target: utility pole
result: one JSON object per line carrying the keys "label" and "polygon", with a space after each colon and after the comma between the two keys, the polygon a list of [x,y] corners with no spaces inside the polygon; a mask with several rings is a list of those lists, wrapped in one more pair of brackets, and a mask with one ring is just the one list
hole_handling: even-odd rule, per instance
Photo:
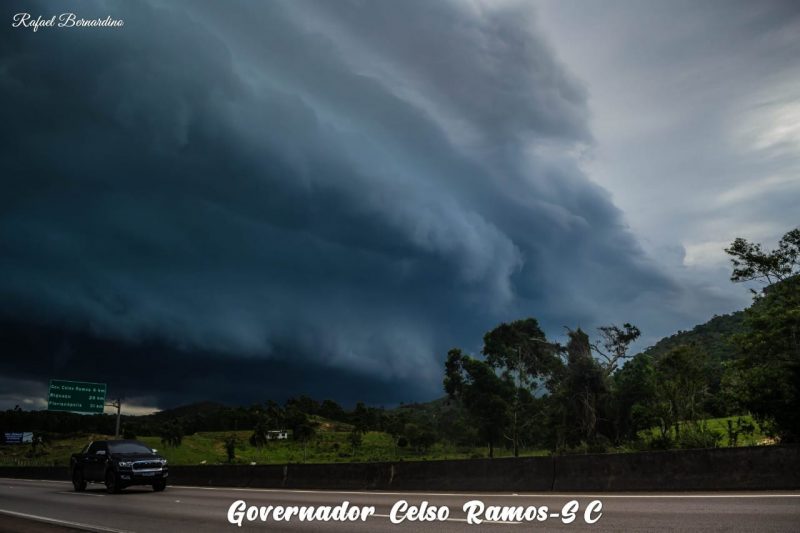
{"label": "utility pole", "polygon": [[121,398],[119,398],[115,401],[110,403],[104,404],[108,406],[116,407],[117,411],[116,421],[115,438],[119,439],[120,433],[120,429],[121,407]]}

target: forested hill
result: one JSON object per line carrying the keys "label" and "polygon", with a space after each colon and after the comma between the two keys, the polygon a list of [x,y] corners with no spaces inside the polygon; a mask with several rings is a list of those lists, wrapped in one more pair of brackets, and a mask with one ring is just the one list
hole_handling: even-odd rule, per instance
{"label": "forested hill", "polygon": [[689,331],[680,331],[668,337],[663,338],[654,345],[644,350],[645,353],[657,359],[662,355],[679,346],[693,344],[708,355],[710,360],[716,362],[729,360],[735,357],[735,347],[732,342],[731,335],[742,332],[745,311],[738,311],[733,313],[714,317],[706,323],[698,325]]}

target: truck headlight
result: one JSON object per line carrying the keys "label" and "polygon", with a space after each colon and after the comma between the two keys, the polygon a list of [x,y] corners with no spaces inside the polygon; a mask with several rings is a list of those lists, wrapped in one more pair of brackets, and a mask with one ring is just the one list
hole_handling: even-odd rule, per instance
{"label": "truck headlight", "polygon": [[161,461],[161,465],[163,466],[167,465],[168,461],[166,459],[162,459]]}
{"label": "truck headlight", "polygon": [[132,467],[133,463],[132,461],[121,461],[117,463],[119,467],[124,468],[128,468]]}

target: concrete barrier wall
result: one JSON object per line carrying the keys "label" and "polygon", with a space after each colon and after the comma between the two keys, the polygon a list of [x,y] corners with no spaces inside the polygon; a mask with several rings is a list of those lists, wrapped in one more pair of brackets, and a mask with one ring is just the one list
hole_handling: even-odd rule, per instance
{"label": "concrete barrier wall", "polygon": [[308,488],[354,490],[367,489],[387,489],[390,485],[391,463],[347,463],[343,464],[297,464],[288,466],[288,475],[284,487],[301,489]]}
{"label": "concrete barrier wall", "polygon": [[283,465],[262,465],[246,466],[224,465],[211,465],[207,466],[170,466],[170,483],[197,486],[220,486],[266,488],[281,488],[284,484],[288,467]]}
{"label": "concrete barrier wall", "polygon": [[[362,490],[498,491],[505,492],[579,491],[658,491],[800,489],[800,447],[774,446],[767,447],[734,448],[613,454],[495,459],[372,463],[267,465],[245,466],[212,465],[202,466],[174,466],[170,468],[170,483],[181,485],[274,488]],[[69,476],[66,467],[0,467],[0,477],[67,480]]]}
{"label": "concrete barrier wall", "polygon": [[554,472],[552,457],[532,457],[528,458],[519,458],[411,462],[394,463],[389,488],[403,490],[454,490],[477,491],[548,491],[552,489]]}
{"label": "concrete barrier wall", "polygon": [[0,477],[11,478],[46,480],[69,480],[69,472],[67,467],[0,467]]}
{"label": "concrete barrier wall", "polygon": [[645,491],[784,489],[800,488],[800,447],[787,447],[728,448],[599,455],[567,456],[555,457],[555,475],[553,489],[557,491]]}

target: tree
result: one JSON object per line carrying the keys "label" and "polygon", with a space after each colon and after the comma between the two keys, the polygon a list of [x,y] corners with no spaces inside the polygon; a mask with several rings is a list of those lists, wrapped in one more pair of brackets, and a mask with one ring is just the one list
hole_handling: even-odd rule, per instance
{"label": "tree", "polygon": [[376,413],[371,410],[362,402],[357,402],[353,411],[350,415],[350,421],[356,429],[363,433],[370,429],[374,429],[377,424]]}
{"label": "tree", "polygon": [[465,356],[460,349],[454,348],[449,351],[445,364],[445,374],[443,383],[445,391],[450,398],[459,398],[465,385],[465,381],[463,369],[463,360]]}
{"label": "tree", "polygon": [[404,436],[407,441],[407,444],[411,445],[417,453],[423,453],[436,442],[436,434],[430,426],[425,424],[411,423],[407,423],[404,428]]}
{"label": "tree", "polygon": [[510,420],[510,406],[515,394],[513,385],[497,376],[492,366],[487,363],[465,355],[458,349],[451,349],[448,354],[444,384],[445,389],[450,397],[459,399],[467,410],[478,432],[480,438],[488,444],[490,457],[494,456],[494,445],[504,435],[504,431]]}
{"label": "tree", "polygon": [[[266,446],[269,440],[269,432],[272,430],[282,430],[286,419],[286,411],[275,402],[271,400],[265,404],[263,409],[256,408],[255,413],[258,418],[255,424],[253,432],[249,439],[250,444],[258,448]],[[292,413],[298,412],[298,410],[293,408]]]}
{"label": "tree", "polygon": [[[510,323],[503,323],[484,335],[484,346],[482,352],[486,358],[486,362],[492,367],[500,370],[502,377],[513,386],[515,392],[510,405],[510,431],[503,436],[512,443],[514,456],[518,457],[521,427],[524,423],[522,412],[525,401],[523,396],[530,396],[539,382],[547,380],[559,363],[557,355],[559,349],[558,345],[547,342],[545,335],[534,318],[528,318]],[[532,406],[532,402],[527,402],[528,409]]]}
{"label": "tree", "polygon": [[738,417],[735,422],[729,418],[727,421],[727,431],[729,447],[736,447],[738,444],[739,435],[751,436],[755,431],[755,427],[753,423],[742,418],[743,417]]}
{"label": "tree", "polygon": [[[317,423],[313,421],[303,409],[309,406],[311,402],[303,401],[289,400],[283,412],[283,422],[289,426],[292,430],[294,440],[303,444],[303,459],[305,462],[307,455],[307,444],[312,439],[316,432]],[[308,397],[300,396],[301,400]]]}
{"label": "tree", "polygon": [[161,427],[160,432],[161,442],[166,446],[177,447],[181,445],[184,434],[183,428],[181,424],[175,420],[170,420]]}
{"label": "tree", "polygon": [[800,228],[795,228],[785,234],[779,242],[778,248],[770,252],[765,252],[760,244],[750,242],[742,238],[736,238],[731,245],[725,252],[730,255],[733,266],[731,281],[740,282],[758,280],[770,285],[776,282],[786,280],[800,272]]}
{"label": "tree", "polygon": [[43,455],[48,453],[42,449],[44,446],[44,439],[42,435],[37,432],[32,437],[30,448],[26,453],[26,457],[33,458]]}
{"label": "tree", "polygon": [[734,362],[732,371],[739,372],[736,381],[742,385],[742,402],[764,426],[784,442],[800,442],[800,276],[795,276],[766,288],[764,293],[745,313],[745,332],[734,337],[741,356]]}
{"label": "tree", "polygon": [[612,382],[613,397],[611,408],[614,420],[614,440],[618,443],[624,440],[636,440],[639,431],[654,426],[651,405],[655,404],[656,390],[656,375],[652,357],[647,354],[639,354],[633,358],[614,374]]}
{"label": "tree", "polygon": [[[408,413],[402,411],[397,413],[396,411],[387,415],[384,422],[385,430],[392,438],[394,445],[394,454],[396,458],[398,454],[397,446],[404,447],[408,441],[405,437],[404,433],[406,424],[409,422],[409,417]],[[405,444],[401,446],[400,444],[401,438]]]}
{"label": "tree", "polygon": [[225,440],[224,444],[226,451],[228,463],[232,463],[235,458],[235,450],[238,443],[238,440],[235,434],[230,434]]}
{"label": "tree", "polygon": [[348,440],[351,445],[352,451],[352,456],[355,457],[356,451],[362,444],[363,440],[363,431],[355,427],[351,431],[348,436]]}
{"label": "tree", "polygon": [[265,405],[263,416],[263,421],[268,427],[268,429],[279,430],[284,429],[286,422],[287,415],[285,410],[276,402],[270,399]]}
{"label": "tree", "polygon": [[676,439],[680,439],[680,421],[692,422],[701,417],[701,407],[708,391],[708,385],[704,371],[708,356],[694,345],[683,345],[671,350],[659,358],[655,365],[656,373],[656,402],[653,415],[660,423],[662,437],[666,439],[670,427],[674,427]]}
{"label": "tree", "polygon": [[596,344],[591,345],[591,348],[605,360],[605,373],[608,377],[616,371],[620,361],[628,357],[627,352],[631,343],[638,339],[641,333],[637,327],[629,323],[625,323],[622,328],[615,325],[599,327],[601,337],[602,349]]}
{"label": "tree", "polygon": [[257,448],[261,448],[267,445],[269,439],[268,436],[269,427],[265,421],[261,419],[256,425],[252,434],[249,439],[251,445]]}
{"label": "tree", "polygon": [[567,363],[560,373],[556,391],[555,401],[560,405],[560,441],[564,444],[573,446],[581,443],[592,444],[596,441],[600,408],[603,397],[607,392],[606,374],[591,354],[591,345],[587,334],[579,328],[568,332],[569,340],[566,348]]}
{"label": "tree", "polygon": [[316,415],[319,409],[319,403],[307,395],[301,395],[301,396],[289,398],[285,403],[286,409],[295,409],[307,415]]}
{"label": "tree", "polygon": [[307,460],[307,445],[309,441],[311,441],[316,433],[316,424],[308,418],[305,422],[294,426],[293,435],[294,440],[302,443],[303,447],[303,460]]}
{"label": "tree", "polygon": [[800,228],[794,228],[782,237],[776,250],[763,252],[761,245],[737,238],[726,252],[731,255],[734,268],[731,278],[734,282],[752,280],[766,281],[768,285],[760,294],[756,294],[756,301],[745,313],[744,326],[745,332],[734,337],[741,356],[729,367],[725,378],[730,383],[743,385],[743,403],[768,430],[786,442],[800,441]]}
{"label": "tree", "polygon": [[503,376],[525,387],[529,387],[535,384],[536,380],[546,379],[558,365],[559,361],[557,355],[560,348],[557,344],[548,342],[544,333],[540,328],[536,319],[532,318],[515,321],[509,324],[503,323],[484,335],[484,345],[482,351],[487,363],[494,368],[501,370]]}
{"label": "tree", "polygon": [[336,402],[327,398],[321,404],[319,408],[319,415],[330,420],[345,421],[345,413],[343,408]]}

